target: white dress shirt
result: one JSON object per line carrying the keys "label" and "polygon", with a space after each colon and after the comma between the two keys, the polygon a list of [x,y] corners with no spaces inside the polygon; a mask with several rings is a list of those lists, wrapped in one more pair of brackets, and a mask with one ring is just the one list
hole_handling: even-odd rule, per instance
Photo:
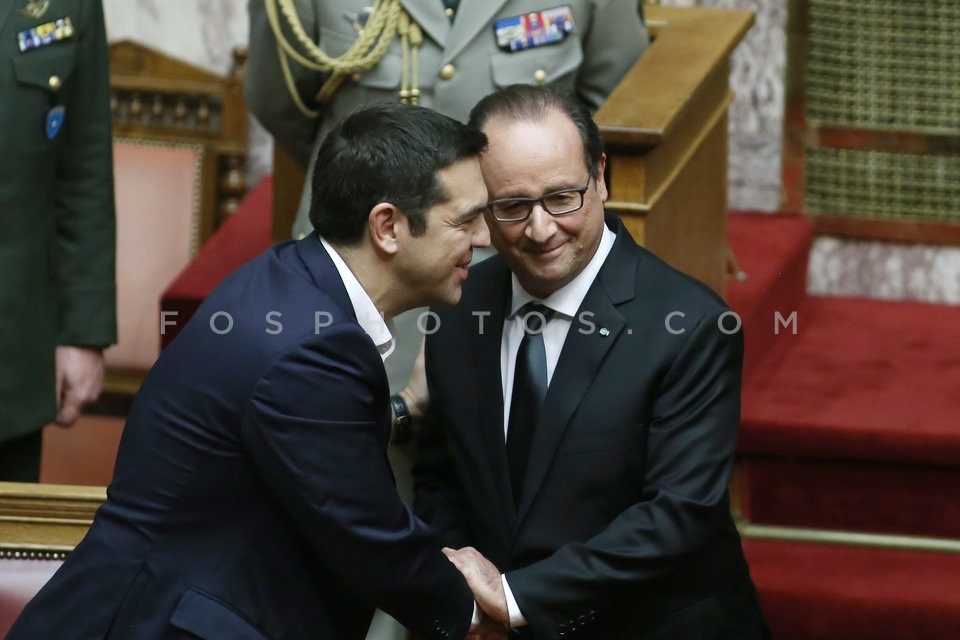
{"label": "white dress shirt", "polygon": [[390,328],[391,322],[384,320],[383,315],[376,307],[355,276],[337,252],[325,239],[321,238],[322,244],[330,256],[338,272],[346,290],[359,324],[372,340],[383,361],[393,352],[396,344]]}
{"label": "white dress shirt", "polygon": [[[537,301],[555,311],[552,320],[545,325],[542,331],[546,356],[548,388],[561,353],[567,334],[575,320],[581,324],[576,314],[615,242],[616,234],[605,226],[597,251],[583,270],[570,282],[543,300],[539,300],[524,290],[515,275],[512,276],[512,295],[509,311],[504,322],[501,346],[501,374],[504,405],[503,423],[505,443],[508,429],[516,356],[525,331],[523,316],[517,312],[528,302]],[[516,602],[505,576],[500,575],[509,611],[511,628],[526,625],[526,621]],[[589,315],[582,323],[584,329],[590,328]]]}

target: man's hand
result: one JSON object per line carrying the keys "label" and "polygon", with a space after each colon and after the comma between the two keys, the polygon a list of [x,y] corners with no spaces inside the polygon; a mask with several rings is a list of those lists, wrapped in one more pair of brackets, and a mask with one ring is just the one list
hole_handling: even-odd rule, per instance
{"label": "man's hand", "polygon": [[444,547],[443,551],[448,558],[464,576],[480,608],[495,622],[509,624],[509,613],[506,598],[504,593],[499,570],[488,560],[473,547],[465,547],[458,550]]}
{"label": "man's hand", "polygon": [[55,353],[56,367],[57,424],[67,427],[73,424],[79,416],[83,406],[96,400],[99,396],[102,385],[104,372],[102,352],[98,349],[70,346],[58,346]]}
{"label": "man's hand", "polygon": [[466,637],[466,640],[505,640],[508,636],[509,630],[508,625],[495,621],[485,614],[483,614],[481,621],[476,625],[471,628]]}

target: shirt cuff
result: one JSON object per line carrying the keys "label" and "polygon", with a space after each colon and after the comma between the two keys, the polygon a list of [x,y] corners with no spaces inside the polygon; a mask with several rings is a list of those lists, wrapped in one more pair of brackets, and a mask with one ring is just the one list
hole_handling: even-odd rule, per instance
{"label": "shirt cuff", "polygon": [[511,628],[526,626],[527,622],[520,610],[518,605],[506,578],[505,574],[501,574],[501,581],[507,604],[509,616],[509,624]]}

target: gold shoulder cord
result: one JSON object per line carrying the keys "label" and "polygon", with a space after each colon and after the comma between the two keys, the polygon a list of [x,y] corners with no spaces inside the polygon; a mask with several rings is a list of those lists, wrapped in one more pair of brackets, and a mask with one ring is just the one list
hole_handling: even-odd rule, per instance
{"label": "gold shoulder cord", "polygon": [[[394,37],[399,33],[401,37],[403,60],[401,89],[399,93],[401,102],[417,103],[419,98],[417,53],[422,41],[422,33],[419,26],[403,11],[399,0],[376,0],[373,10],[353,45],[340,57],[330,57],[307,34],[296,12],[293,0],[264,0],[268,19],[277,42],[278,54],[287,88],[297,107],[306,117],[317,118],[320,110],[309,108],[303,101],[295,85],[290,66],[290,58],[310,70],[330,74],[316,96],[317,103],[324,104],[329,100],[346,77],[370,69],[381,61]],[[307,55],[301,54],[287,38],[282,29],[279,17],[281,12],[296,41]]]}

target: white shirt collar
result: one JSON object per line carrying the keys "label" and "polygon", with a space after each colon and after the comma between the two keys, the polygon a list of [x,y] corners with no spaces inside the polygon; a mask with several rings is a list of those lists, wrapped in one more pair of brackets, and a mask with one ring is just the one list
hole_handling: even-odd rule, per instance
{"label": "white shirt collar", "polygon": [[594,255],[583,270],[571,281],[543,300],[536,298],[523,289],[516,275],[512,275],[512,297],[509,317],[514,316],[522,306],[531,301],[538,301],[560,314],[569,318],[574,318],[595,278],[606,258],[612,249],[616,239],[616,234],[604,224],[604,230],[598,247]]}
{"label": "white shirt collar", "polygon": [[357,279],[338,253],[326,240],[320,237],[322,244],[330,256],[340,276],[352,305],[359,324],[372,340],[384,361],[394,351],[395,343],[391,330],[392,321],[384,321],[383,317]]}

